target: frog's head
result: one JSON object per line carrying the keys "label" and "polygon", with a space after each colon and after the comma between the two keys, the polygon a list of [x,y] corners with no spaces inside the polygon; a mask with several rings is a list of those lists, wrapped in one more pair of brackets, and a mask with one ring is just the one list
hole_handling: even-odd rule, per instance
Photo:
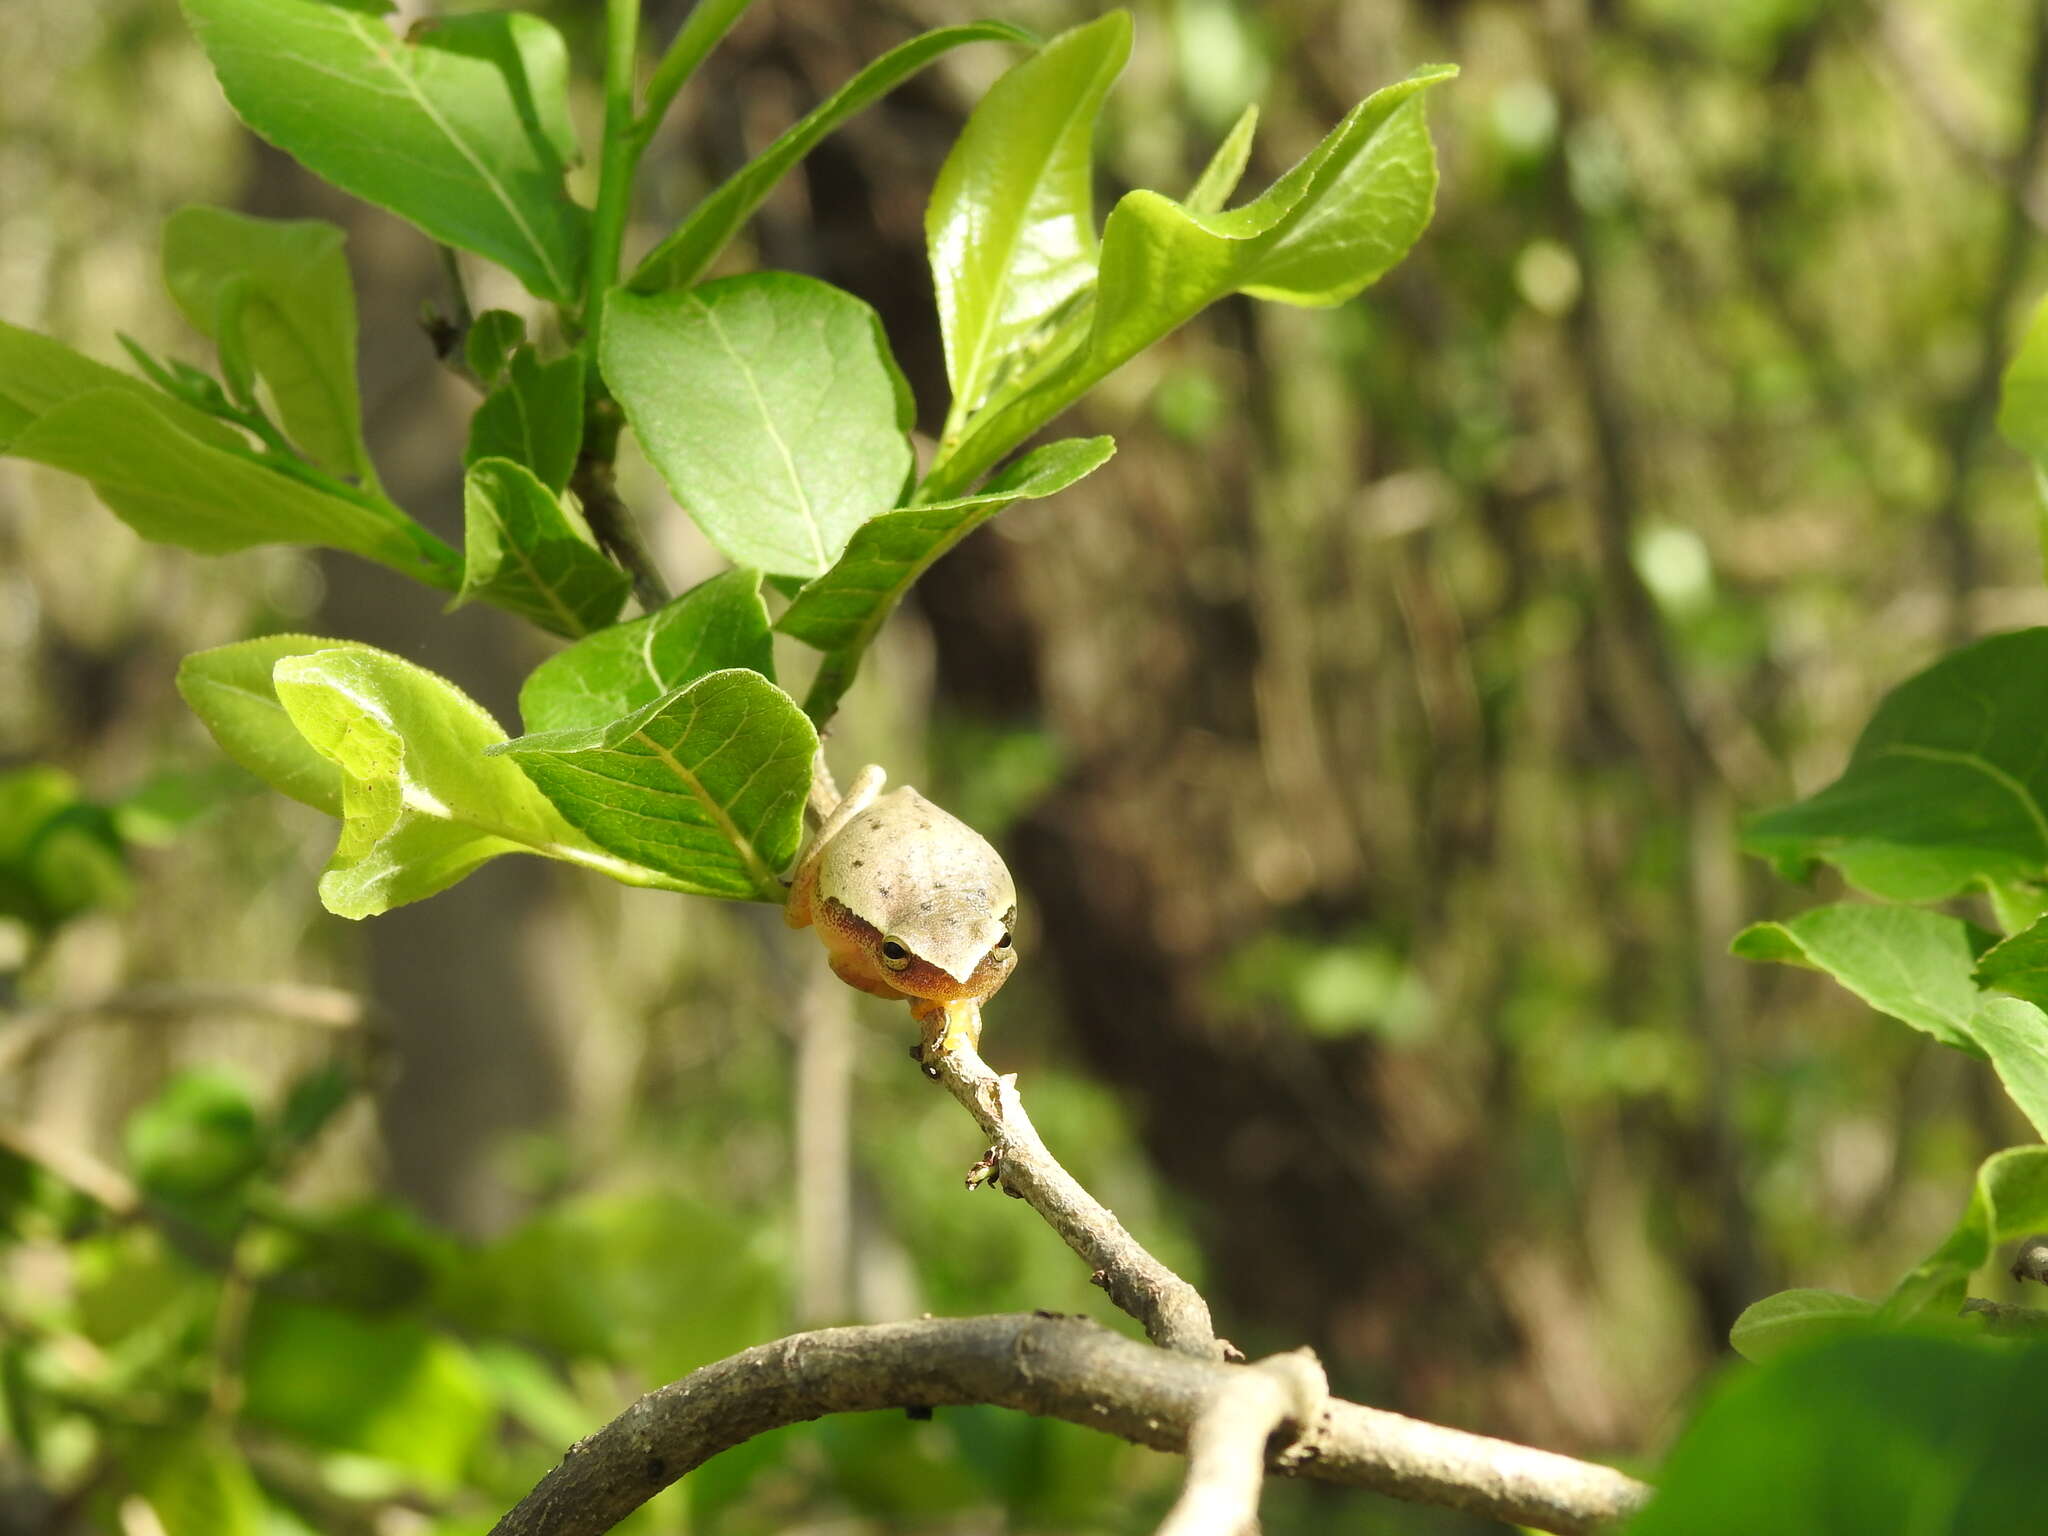
{"label": "frog's head", "polygon": [[1013,929],[1018,909],[1014,883],[998,852],[979,834],[905,785],[882,798],[851,822],[835,841],[821,925],[836,930],[840,944],[861,954],[871,979],[907,997],[943,1002],[981,1001],[996,992],[1016,966]]}
{"label": "frog's head", "polygon": [[999,989],[1016,966],[1013,930],[1017,910],[1014,892],[1004,891],[1008,901],[1001,911],[994,910],[995,894],[936,892],[919,899],[911,910],[899,911],[875,941],[874,964],[889,984],[910,997],[948,1002],[985,1000]]}

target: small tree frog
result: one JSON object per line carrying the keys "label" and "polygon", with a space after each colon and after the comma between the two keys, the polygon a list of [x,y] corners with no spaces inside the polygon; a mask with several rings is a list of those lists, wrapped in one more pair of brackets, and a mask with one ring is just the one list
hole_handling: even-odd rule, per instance
{"label": "small tree frog", "polygon": [[907,784],[883,795],[884,771],[872,765],[863,770],[823,823],[794,868],[785,916],[791,927],[815,926],[835,974],[847,984],[876,996],[907,1001],[924,1034],[924,1060],[979,1041],[979,1004],[1002,986],[1016,964],[1013,934],[1018,899],[1011,876],[997,851],[971,827],[937,807]]}

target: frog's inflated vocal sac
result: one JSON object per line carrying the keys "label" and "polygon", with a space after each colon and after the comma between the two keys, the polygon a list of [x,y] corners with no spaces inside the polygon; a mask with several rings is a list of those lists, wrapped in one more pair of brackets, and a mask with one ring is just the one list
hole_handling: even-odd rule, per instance
{"label": "frog's inflated vocal sac", "polygon": [[999,989],[1016,965],[1012,931],[1017,905],[1014,883],[999,854],[980,834],[906,786],[881,795],[884,772],[872,765],[862,771],[820,829],[796,867],[785,913],[791,927],[815,925],[836,975],[851,986],[881,997],[907,1000],[931,1047],[943,1054],[960,1042],[979,1044],[979,1003]]}

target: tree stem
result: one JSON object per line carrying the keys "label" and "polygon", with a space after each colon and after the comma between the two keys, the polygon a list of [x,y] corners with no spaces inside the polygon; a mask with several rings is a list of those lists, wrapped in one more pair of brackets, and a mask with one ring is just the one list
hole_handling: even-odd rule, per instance
{"label": "tree stem", "polygon": [[635,132],[633,97],[640,0],[606,0],[606,48],[604,78],[604,126],[597,205],[594,209],[583,320],[585,356],[594,378],[605,293],[617,282],[641,143]]}

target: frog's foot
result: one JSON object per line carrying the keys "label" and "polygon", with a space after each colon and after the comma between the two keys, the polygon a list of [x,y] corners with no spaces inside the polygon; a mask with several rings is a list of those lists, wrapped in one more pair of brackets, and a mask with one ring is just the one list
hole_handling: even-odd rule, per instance
{"label": "frog's foot", "polygon": [[942,1002],[915,998],[911,1003],[911,1011],[921,1030],[921,1042],[915,1057],[929,1069],[941,1058],[961,1048],[978,1049],[981,1027],[979,1003],[971,1000]]}

